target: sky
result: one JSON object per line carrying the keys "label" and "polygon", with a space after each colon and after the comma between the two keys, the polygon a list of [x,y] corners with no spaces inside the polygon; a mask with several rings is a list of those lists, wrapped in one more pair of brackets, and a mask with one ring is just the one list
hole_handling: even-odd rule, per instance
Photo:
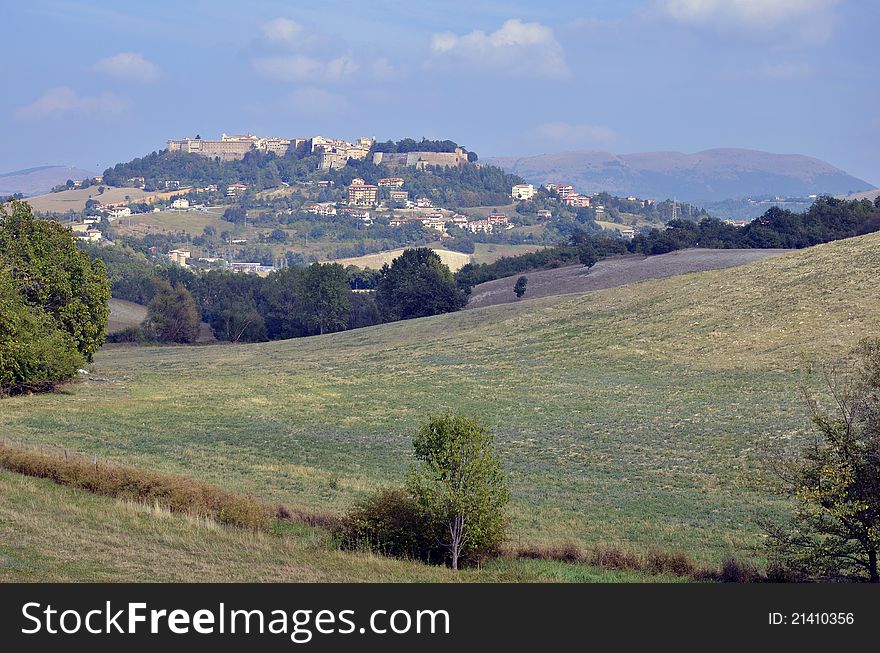
{"label": "sky", "polygon": [[737,147],[818,157],[880,187],[880,83],[876,45],[880,16],[875,0],[730,0],[462,1],[424,2],[380,0],[303,2],[218,0],[125,2],[31,0],[4,4],[4,35],[0,43],[0,172],[53,164],[73,165],[93,171],[163,148],[167,139],[187,136],[218,137],[222,132],[295,137],[450,138],[483,156],[524,155],[573,150],[694,152],[717,147]]}

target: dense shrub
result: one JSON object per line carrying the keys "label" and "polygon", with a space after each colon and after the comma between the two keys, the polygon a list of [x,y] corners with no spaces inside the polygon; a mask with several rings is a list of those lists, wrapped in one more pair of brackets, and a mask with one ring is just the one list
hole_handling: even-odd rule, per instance
{"label": "dense shrub", "polygon": [[0,397],[9,394],[50,390],[60,383],[75,376],[77,370],[85,364],[84,357],[76,350],[69,335],[57,326],[47,314],[26,304],[9,275],[0,268]]}
{"label": "dense shrub", "polygon": [[163,474],[130,467],[74,457],[63,457],[59,455],[0,444],[0,468],[30,476],[52,480],[58,483],[109,497],[155,503],[172,511],[211,518],[223,524],[254,530],[268,530],[272,512],[267,506],[250,497],[235,494],[202,482],[175,475]]}
{"label": "dense shrub", "polygon": [[0,268],[7,269],[20,295],[27,305],[48,315],[57,328],[66,332],[73,347],[89,361],[103,342],[109,310],[110,289],[104,265],[101,261],[92,260],[78,248],[69,229],[55,220],[36,220],[29,204],[14,201],[0,206]]}
{"label": "dense shrub", "polygon": [[437,523],[419,507],[415,499],[403,489],[385,489],[371,495],[357,503],[351,511],[341,519],[335,530],[341,546],[347,549],[368,549],[384,555],[417,560],[437,564],[445,558],[445,550],[439,543]]}

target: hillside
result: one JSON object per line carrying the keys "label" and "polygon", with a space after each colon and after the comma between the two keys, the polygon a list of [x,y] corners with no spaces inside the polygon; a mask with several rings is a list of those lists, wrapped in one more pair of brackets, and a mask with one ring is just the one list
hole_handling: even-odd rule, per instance
{"label": "hillside", "polygon": [[54,186],[65,183],[68,179],[78,181],[92,176],[94,173],[78,168],[66,166],[41,166],[5,173],[0,173],[0,196],[12,195],[19,193],[28,196],[46,193]]}
{"label": "hillside", "polygon": [[[410,435],[427,413],[451,409],[481,416],[495,430],[512,490],[511,542],[615,543],[641,551],[653,546],[716,563],[730,553],[760,559],[761,536],[753,519],[760,512],[785,510],[780,502],[746,484],[745,477],[760,464],[759,446],[771,438],[798,438],[810,428],[798,391],[803,357],[821,360],[845,350],[864,335],[877,335],[880,313],[875,274],[880,262],[880,235],[874,234],[775,256],[734,269],[714,270],[577,295],[555,296],[318,337],[246,346],[110,348],[98,354],[90,380],[74,384],[59,394],[4,399],[0,428],[20,439],[55,444],[144,467],[182,473],[270,500],[311,509],[342,511],[373,488],[402,483],[410,461]],[[52,500],[34,513],[30,494],[3,513],[3,529],[41,514],[70,541],[103,541],[102,531],[90,525],[65,531],[74,520]],[[45,532],[28,538],[30,568],[49,568]],[[116,540],[142,548],[139,529]],[[149,541],[162,541],[164,525],[142,526],[159,534]]]}
{"label": "hillside", "polygon": [[[524,273],[528,280],[526,298],[531,299],[556,295],[585,292],[617,287],[651,279],[658,279],[688,273],[739,266],[787,251],[771,249],[700,249],[694,248],[648,257],[634,255],[601,260],[588,270],[580,264],[553,269]],[[467,308],[476,308],[519,301],[514,294],[513,289],[519,274],[475,285],[472,290]]]}
{"label": "hillside", "polygon": [[[389,264],[404,252],[404,248],[382,252],[356,257],[337,259],[331,261],[346,266],[353,265],[362,268],[370,268],[376,270],[381,269],[384,264]],[[471,258],[470,255],[459,252],[438,248],[432,248],[440,257],[442,262],[446,265],[454,272],[470,262]]]}
{"label": "hillside", "polygon": [[[97,185],[86,188],[69,190],[30,197],[26,200],[36,212],[42,212],[63,213],[69,210],[79,212],[83,211],[87,200],[93,198],[108,204],[125,202],[129,199],[137,201],[157,195],[148,193],[136,188],[116,188],[106,187],[103,193],[99,193]],[[170,196],[166,192],[165,197]]]}
{"label": "hillside", "polygon": [[505,157],[487,158],[486,162],[496,165],[536,183],[565,182],[572,184],[577,191],[585,193],[604,191],[622,196],[633,195],[661,200],[669,198],[691,201],[717,201],[742,197],[787,196],[804,197],[811,194],[846,194],[873,189],[872,185],[818,159],[794,154],[777,154],[752,150],[728,148],[708,150],[691,154],[676,152],[651,152],[615,155],[607,152],[583,151],[545,154],[528,157]]}

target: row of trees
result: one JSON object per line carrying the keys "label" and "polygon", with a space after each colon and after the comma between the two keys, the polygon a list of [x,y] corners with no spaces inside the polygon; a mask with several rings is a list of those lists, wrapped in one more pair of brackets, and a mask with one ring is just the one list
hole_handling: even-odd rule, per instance
{"label": "row of trees", "polygon": [[502,258],[492,264],[468,264],[456,274],[458,285],[467,292],[476,284],[529,271],[554,268],[579,263],[589,266],[604,257],[625,254],[657,255],[692,247],[716,248],[801,248],[880,230],[880,199],[853,201],[824,197],[818,200],[804,213],[796,213],[774,207],[745,227],[737,227],[713,218],[704,218],[698,222],[681,219],[670,221],[663,230],[653,229],[628,241],[590,232],[578,225],[570,230],[567,243],[523,255]]}
{"label": "row of trees", "polygon": [[[191,342],[195,339],[199,320],[207,322],[218,340],[250,342],[317,335],[386,322],[421,317],[459,310],[466,304],[466,295],[457,286],[453,275],[435,252],[425,248],[410,249],[381,270],[362,270],[331,263],[287,267],[264,278],[218,270],[197,274],[178,267],[155,267],[134,252],[103,248],[90,250],[107,261],[115,296],[149,305],[150,314],[142,329],[114,336],[116,340],[130,341],[141,338],[172,342]],[[184,328],[184,323],[192,324],[194,318],[196,327]]]}
{"label": "row of trees", "polygon": [[75,376],[78,369],[88,362],[103,342],[109,310],[110,288],[103,263],[91,259],[77,247],[69,230],[57,222],[36,220],[28,204],[15,201],[0,205],[0,395],[47,389]]}

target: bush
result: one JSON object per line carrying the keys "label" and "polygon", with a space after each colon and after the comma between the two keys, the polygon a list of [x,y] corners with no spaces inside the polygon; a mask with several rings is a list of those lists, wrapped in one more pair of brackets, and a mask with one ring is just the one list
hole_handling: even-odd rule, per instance
{"label": "bush", "polygon": [[418,502],[403,489],[383,489],[360,501],[349,513],[342,518],[334,531],[343,549],[367,549],[384,555],[438,564],[442,562],[446,555],[445,549],[439,542],[438,524],[429,515],[419,508]]}
{"label": "bush", "polygon": [[148,337],[148,333],[141,327],[137,326],[130,326],[108,334],[105,340],[106,343],[121,343],[138,344],[153,340]]}
{"label": "bush", "polygon": [[254,530],[267,531],[270,525],[271,511],[267,506],[253,498],[232,493],[202,482],[179,476],[146,471],[131,467],[23,449],[2,445],[0,449],[0,468],[33,477],[49,479],[55,482],[109,497],[155,503],[174,512],[212,518],[222,524]]}
{"label": "bush", "polygon": [[68,334],[56,326],[48,314],[27,305],[13,284],[11,277],[0,269],[0,397],[10,394],[51,390],[59,384],[75,376],[78,369],[85,364],[84,357],[76,349]]}

